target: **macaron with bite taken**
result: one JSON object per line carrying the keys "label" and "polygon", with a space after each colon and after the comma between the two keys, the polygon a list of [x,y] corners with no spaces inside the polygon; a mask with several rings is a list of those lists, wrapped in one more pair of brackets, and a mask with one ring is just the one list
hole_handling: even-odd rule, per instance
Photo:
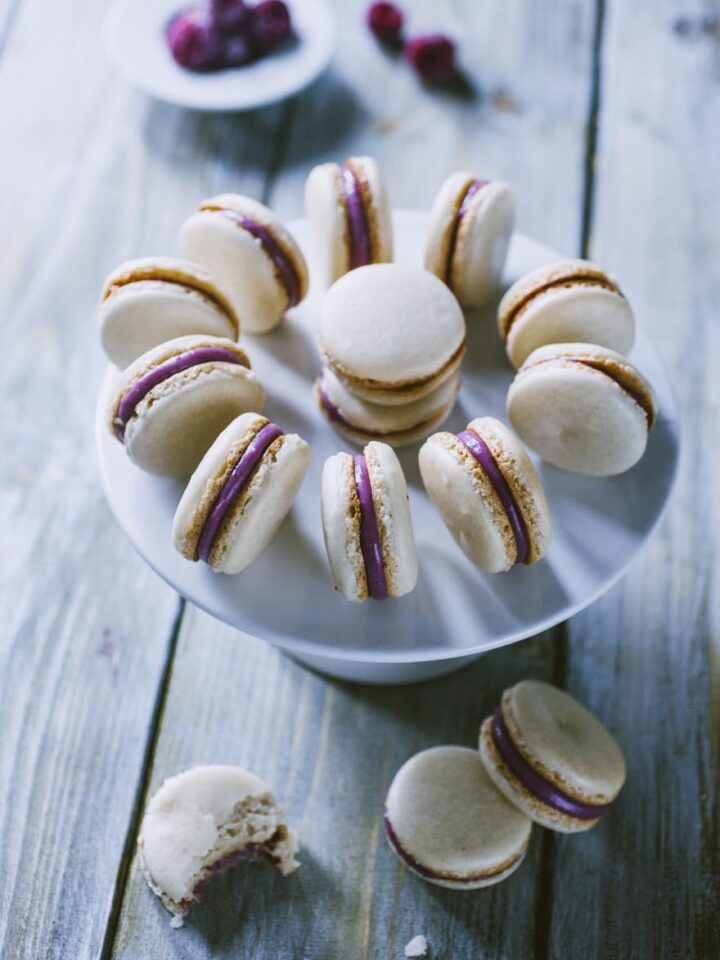
{"label": "macaron with bite taken", "polygon": [[287,310],[299,304],[306,295],[309,281],[307,267],[303,254],[289,230],[271,210],[254,199],[236,194],[224,194],[202,201],[198,210],[187,219],[181,228],[180,241],[184,256],[204,266],[231,302],[245,331],[255,334],[267,333],[280,322]]}
{"label": "macaron with bite taken", "polygon": [[501,792],[526,816],[549,829],[569,833],[588,830],[597,824],[620,792],[626,778],[626,766],[621,750],[609,732],[590,712],[567,693],[548,684],[527,679],[504,691],[501,703],[481,726],[479,747],[480,755],[490,778]]}
{"label": "macaron with bite taken", "polygon": [[307,179],[305,189],[306,214],[309,221],[316,265],[323,283],[327,286],[352,269],[369,264],[390,262],[393,255],[392,221],[389,203],[378,165],[373,158],[365,156],[348,157],[342,164],[326,163],[314,167]]}
{"label": "macaron with bite taken", "polygon": [[502,298],[498,310],[498,327],[511,363],[519,369],[532,351],[542,346],[555,343],[585,342],[598,344],[624,354],[630,352],[635,336],[635,320],[631,307],[616,281],[599,266],[587,260],[569,259],[542,266],[524,276],[511,286]]}
{"label": "macaron with bite taken", "polygon": [[177,508],[173,525],[174,546],[187,560],[204,562],[217,572],[235,574],[247,568],[271,541],[291,507],[310,462],[310,446],[296,434],[285,434],[280,427],[259,414],[251,412],[239,416],[228,425],[213,443],[192,475]]}
{"label": "macaron with bite taken", "polygon": [[425,267],[448,285],[463,306],[479,306],[489,301],[499,289],[515,218],[513,193],[509,186],[502,182],[485,180],[468,171],[459,171],[449,176],[441,186],[432,208],[425,257]]}
{"label": "macaron with bite taken", "polygon": [[548,463],[565,470],[588,476],[602,477],[620,474],[634,466],[643,456],[657,413],[653,390],[646,378],[623,355],[590,343],[565,343],[538,348],[528,357],[518,372],[508,392],[507,407],[511,423],[523,441]]}
{"label": "macaron with bite taken", "polygon": [[127,261],[116,268],[106,280],[97,309],[97,315],[102,346],[109,359],[120,368],[126,367],[149,349],[176,337],[195,334],[215,336],[238,340],[241,325],[232,305],[203,268],[188,261],[163,257],[149,257]]}
{"label": "macaron with bite taken", "polygon": [[359,602],[371,597],[377,600],[403,596],[414,589],[417,578],[417,559],[406,482],[399,460],[389,445],[372,441],[355,457],[343,452],[333,455],[324,464],[321,483],[321,505],[324,540],[336,589],[348,600]]}
{"label": "macaron with bite taken", "polygon": [[456,542],[475,565],[486,572],[495,573],[508,570],[516,564],[534,564],[544,557],[549,545],[551,529],[549,508],[541,481],[533,464],[517,437],[497,419],[487,417],[471,420],[466,430],[457,435],[446,432],[436,433],[425,442],[419,453],[420,472],[428,494]]}
{"label": "macaron with bite taken", "polygon": [[495,788],[476,749],[454,746],[440,746],[422,751],[408,760],[395,775],[386,798],[384,819],[385,831],[389,845],[406,867],[422,879],[435,885],[458,890],[470,890],[489,886],[504,880],[518,868],[524,858],[530,839],[532,822]]}
{"label": "macaron with bite taken", "polygon": [[219,337],[192,335],[170,340],[144,353],[121,373],[111,395],[108,413],[109,428],[115,437],[123,443],[131,461],[146,471],[164,476],[181,477],[189,476],[219,432],[232,420],[244,411],[264,409],[264,392],[251,367],[247,354],[233,341]]}

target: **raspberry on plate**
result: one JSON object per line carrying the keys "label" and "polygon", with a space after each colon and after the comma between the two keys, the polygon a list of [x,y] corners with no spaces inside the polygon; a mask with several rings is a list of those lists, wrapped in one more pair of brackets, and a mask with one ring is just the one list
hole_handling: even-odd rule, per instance
{"label": "raspberry on plate", "polygon": [[177,15],[169,24],[166,31],[167,42],[173,57],[180,66],[195,71],[206,71],[215,69],[219,66],[220,47],[218,35],[213,23],[203,11],[194,10]]}

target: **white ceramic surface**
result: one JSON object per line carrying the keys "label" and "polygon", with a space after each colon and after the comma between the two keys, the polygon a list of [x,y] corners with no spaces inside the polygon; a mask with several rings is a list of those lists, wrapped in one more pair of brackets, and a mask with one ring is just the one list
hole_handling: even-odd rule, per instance
{"label": "white ceramic surface", "polygon": [[289,97],[310,84],[327,66],[335,50],[336,32],[335,15],[325,0],[287,0],[292,16],[296,39],[277,52],[253,64],[240,68],[208,73],[191,72],[175,64],[167,46],[164,30],[175,13],[195,4],[181,0],[116,0],[106,16],[103,31],[105,49],[110,60],[132,85],[158,99],[190,108],[211,111],[229,111],[254,109]]}
{"label": "white ceramic surface", "polygon": [[[347,446],[317,411],[311,388],[319,366],[314,332],[321,293],[313,288],[309,297],[268,337],[244,337],[242,341],[267,391],[267,414],[286,430],[299,432],[312,446],[313,461],[292,513],[269,548],[250,569],[235,577],[213,574],[207,566],[187,562],[172,550],[171,521],[183,487],[180,482],[155,478],[132,466],[104,423],[105,396],[116,374],[108,369],[98,407],[97,444],[105,493],[118,521],[147,562],[181,594],[217,618],[277,646],[295,658],[331,675],[369,682],[408,682],[446,673],[487,650],[521,640],[562,621],[588,605],[617,581],[655,529],[673,486],[679,452],[679,424],[673,392],[657,354],[641,329],[632,359],[654,384],[660,412],[643,460],[626,475],[605,479],[584,478],[539,464],[552,512],[553,538],[548,556],[539,564],[492,576],[477,571],[457,548],[423,491],[417,466],[417,445],[398,451],[408,478],[420,564],[416,591],[402,599],[356,605],[345,601],[333,590],[322,540],[319,499],[320,474],[325,457]],[[495,327],[495,305],[468,315],[468,349],[459,401],[445,428],[458,432],[475,416],[492,415],[505,419],[505,393],[513,375]],[[394,215],[397,260],[420,265],[428,219],[425,213],[399,212]],[[532,240],[516,235],[511,245],[506,280],[508,284],[523,273],[560,255]],[[307,250],[307,225],[301,220],[288,226]]]}

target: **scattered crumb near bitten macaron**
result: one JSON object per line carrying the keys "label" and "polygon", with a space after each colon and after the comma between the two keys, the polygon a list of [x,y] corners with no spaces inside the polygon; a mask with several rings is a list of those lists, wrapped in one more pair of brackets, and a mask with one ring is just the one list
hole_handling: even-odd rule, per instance
{"label": "scattered crumb near bitten macaron", "polygon": [[423,957],[427,955],[428,947],[427,941],[424,935],[417,935],[410,940],[406,945],[404,951],[405,958],[412,958]]}

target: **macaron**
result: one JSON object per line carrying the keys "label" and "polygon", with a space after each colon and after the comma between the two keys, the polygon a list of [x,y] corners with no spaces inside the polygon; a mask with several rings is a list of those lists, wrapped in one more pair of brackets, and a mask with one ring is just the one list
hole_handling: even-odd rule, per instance
{"label": "macaron", "polygon": [[600,267],[588,260],[570,259],[543,266],[527,274],[510,287],[501,300],[498,310],[498,325],[510,361],[518,369],[532,351],[547,344],[577,342],[595,343],[624,354],[631,350],[635,335],[635,321],[631,307],[616,281]]}
{"label": "macaron", "polygon": [[481,888],[500,882],[516,870],[525,856],[532,829],[531,821],[512,804],[495,788],[476,750],[455,746],[439,746],[420,752],[407,761],[395,775],[386,798],[384,821],[386,836],[390,846],[404,864],[419,877],[438,886],[461,890]]}
{"label": "macaron", "polygon": [[181,229],[180,238],[183,255],[205,267],[233,305],[245,331],[255,334],[267,333],[279,323],[286,311],[303,301],[308,289],[308,272],[303,254],[287,227],[266,206],[251,198],[235,194],[223,194],[201,202],[198,210],[186,220]]}
{"label": "macaron", "polygon": [[470,560],[482,570],[492,573],[508,570],[517,563],[534,564],[546,555],[551,535],[550,513],[543,487],[534,465],[517,437],[499,421],[489,416],[471,421],[466,430],[458,434],[439,432],[430,437],[420,449],[419,468],[427,493],[457,543]]}
{"label": "macaron", "polygon": [[391,213],[385,189],[378,165],[372,157],[361,156],[347,158],[342,164],[326,163],[314,167],[307,179],[305,189],[306,214],[309,221],[315,257],[314,262],[325,285],[329,285],[348,271],[368,264],[392,261],[393,247]]}
{"label": "macaron", "polygon": [[219,432],[238,415],[248,410],[262,410],[264,403],[263,389],[251,369],[247,355],[235,342],[225,338],[195,335],[172,339],[147,351],[122,372],[112,393],[108,414],[110,430],[124,446],[131,460],[144,470],[164,476],[181,477],[189,476]]}
{"label": "macaron", "polygon": [[240,332],[240,323],[233,307],[203,268],[188,261],[163,257],[153,257],[127,261],[116,268],[106,280],[97,309],[97,315],[102,346],[109,359],[122,369],[153,347],[180,336],[195,334],[217,336],[237,340]]}
{"label": "macaron", "polygon": [[562,469],[589,476],[613,476],[629,469],[643,457],[657,413],[652,387],[643,375],[623,356],[611,350],[588,343],[569,343],[542,347],[532,353],[521,367],[508,392],[507,407],[511,423],[522,439],[545,461]]}
{"label": "macaron", "polygon": [[271,541],[291,507],[310,462],[310,447],[297,434],[284,434],[280,427],[257,413],[245,413],[231,422],[212,444],[190,479],[174,516],[173,535],[175,548],[188,560],[204,562],[217,572],[236,574],[247,568]]}
{"label": "macaron", "polygon": [[405,404],[426,396],[455,374],[464,355],[466,330],[463,313],[455,297],[437,277],[420,268],[396,264],[374,264],[353,270],[336,281],[327,293],[322,305],[319,328],[319,341],[325,365],[358,397],[379,404]]}
{"label": "macaron", "polygon": [[402,596],[413,590],[417,579],[417,560],[406,481],[397,456],[389,445],[375,441],[367,444],[362,453],[355,456],[342,452],[331,456],[324,464],[321,483],[321,506],[323,530],[327,553],[336,588],[347,600],[360,602],[370,597],[377,600]]}
{"label": "macaron", "polygon": [[459,370],[429,394],[417,400],[401,405],[383,405],[364,400],[346,387],[327,366],[315,386],[315,393],[321,410],[333,426],[345,437],[358,445],[362,445],[376,439],[397,447],[420,441],[437,429],[450,413],[455,403],[460,383]]}
{"label": "macaron", "polygon": [[432,208],[425,257],[425,267],[448,285],[463,306],[480,306],[492,298],[500,286],[515,217],[514,195],[511,189],[506,183],[485,180],[468,171],[459,171],[449,176],[441,186]]}
{"label": "macaron", "polygon": [[285,877],[300,866],[295,858],[298,848],[297,839],[286,823],[282,809],[277,803],[270,788],[256,775],[237,766],[223,765],[196,766],[166,780],[147,804],[137,843],[139,863],[149,886],[173,916],[172,926],[182,926],[184,916],[199,899],[204,887],[213,876],[243,860],[262,860],[272,865]]}
{"label": "macaron", "polygon": [[480,756],[491,779],[502,793],[526,816],[547,828],[566,833],[588,830],[600,821],[622,788],[627,772],[621,749],[609,732],[590,712],[567,693],[548,684],[526,679],[505,691],[500,704],[481,726],[479,746]]}

